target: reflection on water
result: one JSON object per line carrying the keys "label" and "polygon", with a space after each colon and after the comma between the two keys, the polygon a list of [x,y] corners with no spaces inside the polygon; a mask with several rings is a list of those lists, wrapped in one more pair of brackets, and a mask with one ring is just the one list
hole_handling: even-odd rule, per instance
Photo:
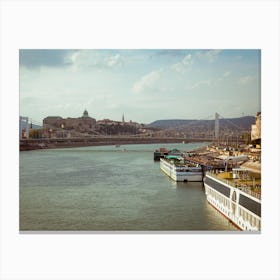
{"label": "reflection on water", "polygon": [[[105,231],[109,230],[146,231],[153,230],[158,231],[181,230],[186,231],[197,230],[237,230],[234,226],[207,203],[202,183],[176,183],[159,170],[159,162],[153,162],[153,150],[163,145],[152,145],[127,145],[119,147],[112,146],[75,148],[31,151],[20,153],[20,230],[88,230],[93,231],[98,230]],[[192,150],[202,144],[166,144],[167,149],[176,148],[183,150]]]}

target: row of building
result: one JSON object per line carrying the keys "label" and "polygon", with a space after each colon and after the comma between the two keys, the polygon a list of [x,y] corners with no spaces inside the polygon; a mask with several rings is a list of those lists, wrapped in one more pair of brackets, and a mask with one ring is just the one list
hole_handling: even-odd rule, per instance
{"label": "row of building", "polygon": [[[33,129],[28,122],[28,117],[20,117],[19,127],[20,139],[37,138],[64,138],[106,135],[133,135],[142,134],[151,135],[159,137],[178,137],[187,138],[184,132],[179,132],[175,135],[175,131],[161,130],[156,129],[131,121],[125,122],[123,114],[122,121],[114,121],[109,119],[105,119],[97,121],[95,118],[90,117],[87,110],[85,110],[80,118],[63,118],[59,116],[49,116],[43,119],[43,128],[39,129]],[[259,111],[256,116],[255,124],[251,125],[251,134],[248,138],[256,144],[260,144],[261,136],[261,114]],[[188,130],[188,133],[192,139],[199,138],[208,137],[208,139],[214,137],[213,131],[206,131],[204,126],[203,131],[197,130],[192,132]],[[224,141],[232,141],[233,135],[224,139]],[[215,135],[217,129],[215,125]]]}
{"label": "row of building", "polygon": [[97,121],[95,118],[90,117],[87,110],[85,110],[82,116],[77,118],[63,118],[59,116],[49,116],[43,119],[43,128],[35,130],[30,127],[27,117],[20,117],[20,139],[35,138],[62,138],[81,137],[99,135],[124,135],[139,134],[146,133],[148,129],[142,124],[130,121],[125,123],[124,114],[122,117],[122,121],[114,121],[109,119],[105,119]]}

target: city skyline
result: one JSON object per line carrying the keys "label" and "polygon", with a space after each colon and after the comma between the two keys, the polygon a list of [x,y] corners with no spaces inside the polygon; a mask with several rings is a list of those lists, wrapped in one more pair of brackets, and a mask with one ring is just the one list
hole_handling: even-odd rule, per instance
{"label": "city skyline", "polygon": [[65,118],[81,116],[83,111],[87,109],[89,115],[97,120],[107,118],[121,121],[123,113],[126,121],[132,120],[141,123],[149,123],[161,119],[214,119],[215,111],[224,117],[240,117],[244,115],[254,115],[261,110],[260,76],[261,68],[260,62],[261,58],[261,50],[193,50],[177,49],[111,50],[107,49],[97,50],[27,50],[19,50],[20,82],[20,115],[26,116],[35,122],[41,122],[47,116],[57,115]]}

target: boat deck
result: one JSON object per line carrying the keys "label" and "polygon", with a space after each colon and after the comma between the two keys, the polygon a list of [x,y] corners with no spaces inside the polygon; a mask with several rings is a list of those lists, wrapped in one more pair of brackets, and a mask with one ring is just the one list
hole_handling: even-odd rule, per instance
{"label": "boat deck", "polygon": [[239,189],[259,199],[261,199],[261,177],[259,173],[255,173],[250,171],[251,170],[242,170],[242,175],[236,178],[234,178],[234,176],[233,172],[224,172],[220,173],[208,172],[211,176],[225,182],[226,183],[231,186]]}

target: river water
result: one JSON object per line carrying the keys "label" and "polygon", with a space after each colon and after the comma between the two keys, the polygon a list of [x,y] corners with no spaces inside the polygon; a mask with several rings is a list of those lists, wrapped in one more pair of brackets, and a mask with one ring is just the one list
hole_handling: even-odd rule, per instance
{"label": "river water", "polygon": [[163,147],[170,149],[176,148],[185,151],[192,150],[207,143],[192,143],[188,144],[159,144],[108,146],[55,149],[20,152],[20,230],[45,231],[181,231],[236,231],[235,227],[207,202],[202,183],[197,182],[179,183],[174,182],[160,170],[159,163],[153,161],[153,152],[156,148]]}

